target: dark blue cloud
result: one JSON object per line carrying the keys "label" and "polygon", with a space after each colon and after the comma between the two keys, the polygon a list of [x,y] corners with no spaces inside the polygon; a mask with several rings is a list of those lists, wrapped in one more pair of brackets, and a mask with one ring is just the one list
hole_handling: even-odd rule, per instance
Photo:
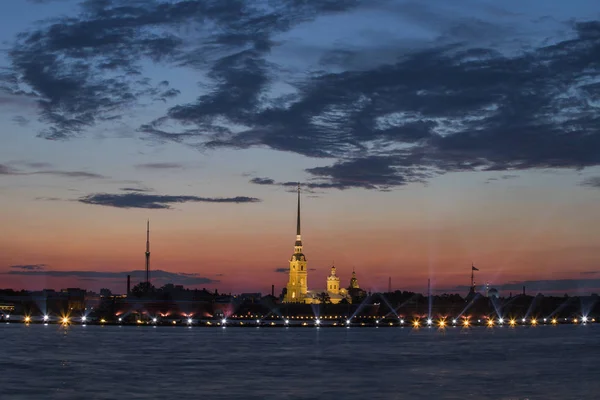
{"label": "dark blue cloud", "polygon": [[185,165],[181,163],[165,162],[154,162],[156,163],[152,163],[138,164],[136,166],[137,168],[146,169],[180,169],[185,168]]}
{"label": "dark blue cloud", "polygon": [[132,192],[134,193],[115,194],[101,193],[91,194],[80,198],[76,201],[86,204],[106,206],[121,208],[171,209],[171,204],[191,202],[226,203],[250,203],[261,202],[257,198],[242,196],[222,198],[220,197],[203,197],[183,195],[156,195]]}
{"label": "dark blue cloud", "polygon": [[[422,182],[440,173],[468,171],[502,171],[555,168],[578,169],[600,165],[600,139],[598,106],[600,99],[600,20],[571,21],[563,26],[568,32],[558,40],[531,43],[510,51],[494,44],[511,31],[504,26],[474,18],[461,20],[436,11],[432,5],[391,1],[329,0],[323,1],[273,0],[264,8],[249,0],[233,0],[225,8],[220,0],[155,1],[87,0],[78,15],[51,20],[19,35],[9,54],[12,67],[0,77],[0,90],[15,96],[27,96],[38,103],[41,120],[49,127],[40,135],[50,139],[64,139],[84,132],[90,127],[119,118],[131,106],[154,101],[175,101],[180,91],[165,81],[154,83],[144,75],[143,62],[199,70],[207,79],[194,100],[170,106],[164,115],[140,126],[138,131],[155,140],[195,144],[203,149],[260,147],[333,160],[329,165],[306,169],[313,188],[388,190],[412,182]],[[334,49],[326,49],[312,73],[291,74],[268,57],[281,45],[281,36],[301,24],[332,14],[341,14],[380,7],[419,22],[441,26],[440,37],[407,47],[378,41],[362,48],[339,45]],[[486,11],[502,18],[517,18],[515,14],[497,7]],[[272,86],[284,82],[294,90],[280,97]],[[276,184],[269,177],[253,180],[258,184]]]}
{"label": "dark blue cloud", "polygon": [[[23,176],[32,175],[49,175],[68,178],[98,179],[106,179],[106,176],[96,173],[85,171],[70,171],[50,169],[40,169],[36,171],[23,171],[4,164],[0,164],[0,175],[19,175]],[[22,162],[21,164],[34,168],[48,168],[52,165],[42,162]]]}
{"label": "dark blue cloud", "polygon": [[594,188],[600,188],[600,176],[596,176],[598,177],[590,177],[585,179],[581,184],[583,186]]}
{"label": "dark blue cloud", "polygon": [[10,268],[15,270],[28,271],[42,271],[46,269],[47,265],[45,264],[29,264],[25,265],[13,265],[8,268]]}

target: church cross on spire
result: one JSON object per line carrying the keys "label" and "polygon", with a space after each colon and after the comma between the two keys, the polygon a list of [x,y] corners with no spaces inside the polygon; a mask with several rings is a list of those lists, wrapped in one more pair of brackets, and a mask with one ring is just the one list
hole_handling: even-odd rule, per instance
{"label": "church cross on spire", "polygon": [[297,235],[300,236],[301,234],[301,228],[300,209],[300,183],[298,183],[297,191],[298,195],[297,217]]}

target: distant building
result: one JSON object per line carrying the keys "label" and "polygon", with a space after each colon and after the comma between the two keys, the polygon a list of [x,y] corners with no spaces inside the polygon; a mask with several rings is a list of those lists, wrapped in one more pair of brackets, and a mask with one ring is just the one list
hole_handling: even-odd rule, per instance
{"label": "distant building", "polygon": [[244,301],[255,303],[259,302],[262,298],[262,294],[260,293],[241,293],[240,295],[236,296],[239,300]]}
{"label": "distant building", "polygon": [[359,287],[355,272],[353,272],[349,287],[346,289],[340,287],[340,279],[336,272],[336,267],[332,265],[330,273],[326,280],[326,288],[323,290],[308,290],[307,276],[308,274],[307,261],[303,251],[303,246],[301,237],[300,188],[298,185],[297,218],[297,226],[296,239],[294,247],[294,252],[290,258],[289,275],[288,283],[284,291],[283,303],[292,303],[318,304],[324,301],[338,304],[344,300],[351,302],[354,296],[353,292],[359,297],[365,294]]}
{"label": "distant building", "polygon": [[294,252],[290,260],[289,273],[289,278],[287,286],[287,290],[284,298],[284,302],[289,303],[305,303],[306,301],[308,289],[307,286],[307,262],[303,253],[303,249],[301,237],[300,201],[300,186],[298,186],[297,224],[297,230],[296,239],[294,247]]}

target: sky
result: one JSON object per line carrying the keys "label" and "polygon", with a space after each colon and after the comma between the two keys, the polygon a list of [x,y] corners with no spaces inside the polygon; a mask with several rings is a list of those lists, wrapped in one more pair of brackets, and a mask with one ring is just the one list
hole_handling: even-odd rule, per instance
{"label": "sky", "polygon": [[588,294],[600,291],[600,5],[594,0],[489,1],[485,0],[321,0],[15,0],[3,5],[0,25],[0,288],[26,289],[79,287],[123,293],[128,273],[136,284],[143,278],[146,219],[151,221],[151,277],[157,287],[168,282],[223,292],[280,292],[287,282],[287,270],[295,239],[296,184],[302,184],[302,236],[309,267],[308,289],[323,289],[331,265],[348,284],[354,268],[362,289],[386,291],[391,277],[393,289],[424,292],[430,278],[433,291],[467,293],[472,263],[478,268],[476,282],[498,288],[502,296],[519,292],[524,284],[529,292]]}

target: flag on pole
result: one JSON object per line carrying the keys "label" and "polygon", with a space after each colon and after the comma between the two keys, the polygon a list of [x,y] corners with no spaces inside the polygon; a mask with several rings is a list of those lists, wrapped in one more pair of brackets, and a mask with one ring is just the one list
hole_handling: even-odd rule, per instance
{"label": "flag on pole", "polygon": [[472,267],[472,271],[479,271],[479,269],[473,266]]}

